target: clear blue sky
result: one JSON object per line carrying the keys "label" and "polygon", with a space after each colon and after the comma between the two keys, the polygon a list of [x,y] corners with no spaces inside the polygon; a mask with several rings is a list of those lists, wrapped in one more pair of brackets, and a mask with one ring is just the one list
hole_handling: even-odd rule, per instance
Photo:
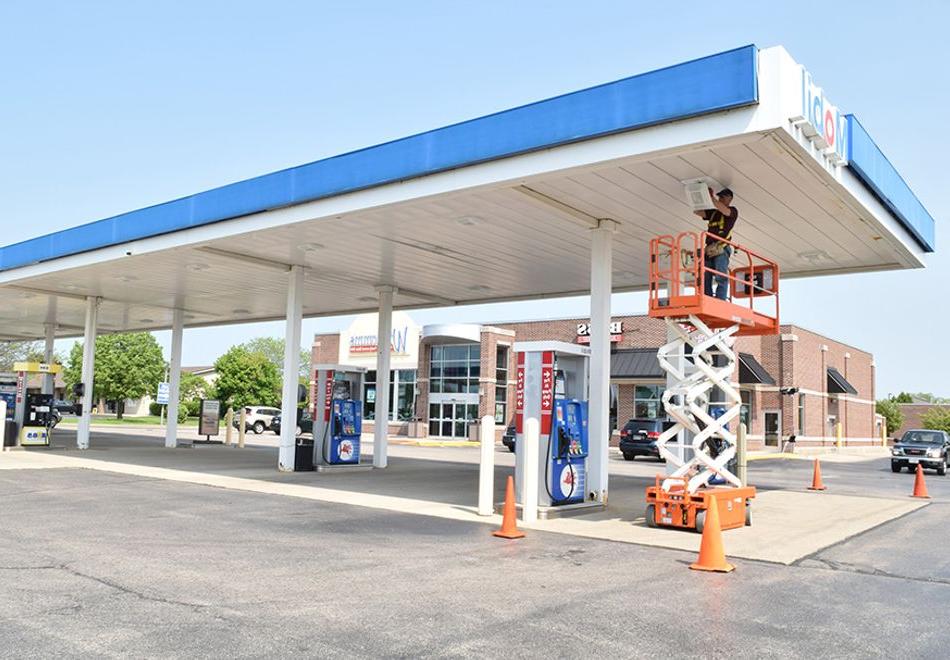
{"label": "clear blue sky", "polygon": [[[0,85],[0,243],[5,244],[271,171],[749,43],[785,46],[842,109],[856,114],[937,220],[938,249],[925,270],[790,281],[783,285],[783,318],[876,353],[881,395],[903,389],[949,395],[950,352],[943,343],[950,320],[945,286],[950,284],[950,239],[947,235],[950,139],[946,124],[950,102],[949,3],[937,1],[683,3],[570,1],[372,2],[202,1],[128,2],[4,1],[0,7]],[[582,299],[413,313],[418,322],[450,319],[480,321],[584,315],[588,302]],[[282,335],[282,325],[272,323],[186,331],[184,363],[209,364],[229,345],[260,335]],[[643,313],[642,295],[615,296],[614,313]],[[304,335],[345,327],[349,318],[305,321]],[[156,333],[167,347],[168,333]]]}

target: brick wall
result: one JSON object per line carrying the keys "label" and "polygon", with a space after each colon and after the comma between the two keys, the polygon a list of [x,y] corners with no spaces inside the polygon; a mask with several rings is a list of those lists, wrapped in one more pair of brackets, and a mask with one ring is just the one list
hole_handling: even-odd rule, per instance
{"label": "brick wall", "polygon": [[314,336],[311,353],[311,364],[337,364],[339,360],[340,333],[318,334]]}
{"label": "brick wall", "polygon": [[[576,343],[577,335],[577,325],[589,319],[583,318],[543,321],[535,321],[499,324],[495,324],[495,327],[514,331],[518,342],[527,341],[554,340]],[[659,347],[666,343],[666,326],[663,321],[645,316],[613,316],[611,321],[622,321],[624,330],[620,343],[611,344],[616,348],[636,348]]]}
{"label": "brick wall", "polygon": [[[830,405],[826,393],[826,368],[836,367],[858,391],[857,395],[837,398],[838,418],[845,426],[845,436],[857,439],[874,438],[874,377],[873,356],[869,353],[794,325],[784,325],[779,336],[741,337],[737,340],[737,350],[754,356],[776,380],[776,386],[751,387],[753,407],[749,434],[761,438],[764,434],[764,410],[780,410],[783,439],[792,433],[809,438],[824,438],[824,444],[832,444],[835,439],[824,423]],[[554,340],[577,343],[577,325],[587,318],[507,323],[483,327],[481,335],[481,364],[479,416],[494,415],[495,389],[495,352],[499,342]],[[666,342],[666,327],[663,321],[645,316],[614,316],[612,320],[623,322],[624,330],[621,342],[611,344],[615,349],[659,347]],[[419,352],[417,415],[428,429],[428,347],[423,343]],[[313,363],[338,361],[339,334],[316,335],[313,350]],[[633,384],[621,383],[618,387],[618,425],[633,416]],[[798,387],[805,391],[805,429],[798,426],[798,396],[781,396],[776,390],[781,387]],[[514,351],[509,351],[508,424],[514,418],[515,376]],[[749,446],[762,442],[752,439]],[[499,425],[499,436],[503,431],[503,425]]]}

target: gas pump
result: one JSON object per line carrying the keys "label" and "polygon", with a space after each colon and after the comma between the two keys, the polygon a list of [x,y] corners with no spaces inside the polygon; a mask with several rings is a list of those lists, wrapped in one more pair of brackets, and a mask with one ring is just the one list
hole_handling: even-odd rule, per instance
{"label": "gas pump", "polygon": [[360,466],[363,403],[361,398],[366,368],[342,365],[315,365],[314,370],[314,390],[312,415],[314,422],[313,430],[314,444],[314,461],[318,471],[323,471],[347,467],[371,469],[371,466]]}
{"label": "gas pump", "polygon": [[588,376],[590,348],[559,341],[517,342],[514,347],[517,359],[516,428],[516,483],[519,501],[524,502],[522,490],[526,473],[524,423],[526,419],[536,418],[540,425],[538,476],[538,501],[540,510],[566,505],[600,504],[588,501],[586,490],[589,448],[588,425]]}
{"label": "gas pump", "polygon": [[61,370],[61,365],[30,362],[18,362],[13,365],[17,375],[14,418],[18,431],[19,445],[24,446],[49,446],[51,433],[54,422],[53,394],[28,394],[26,390],[26,378],[29,373],[55,374]]}

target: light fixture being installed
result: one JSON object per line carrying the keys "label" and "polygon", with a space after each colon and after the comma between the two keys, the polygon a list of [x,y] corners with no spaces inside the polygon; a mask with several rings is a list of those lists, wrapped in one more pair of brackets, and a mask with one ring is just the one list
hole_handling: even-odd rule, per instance
{"label": "light fixture being installed", "polygon": [[831,262],[831,257],[825,252],[821,250],[815,250],[798,254],[798,258],[808,264],[813,266]]}

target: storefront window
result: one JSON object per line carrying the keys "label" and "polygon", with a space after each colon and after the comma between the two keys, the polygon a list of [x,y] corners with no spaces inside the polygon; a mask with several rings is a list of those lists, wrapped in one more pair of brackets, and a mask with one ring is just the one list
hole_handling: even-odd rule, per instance
{"label": "storefront window", "polygon": [[498,346],[496,350],[495,395],[495,409],[494,411],[495,423],[504,425],[507,421],[507,387],[509,367],[509,350],[507,346]]}
{"label": "storefront window", "polygon": [[430,392],[435,393],[455,394],[468,393],[478,394],[480,371],[480,347],[477,343],[463,345],[440,345],[431,347],[430,356]]}
{"label": "storefront window", "polygon": [[636,385],[634,392],[634,413],[636,418],[641,419],[656,419],[665,417],[661,400],[665,387],[662,385]]}
{"label": "storefront window", "polygon": [[[390,411],[389,420],[407,421],[412,418],[414,409],[416,385],[416,370],[391,370],[391,374],[389,407]],[[375,420],[375,415],[377,390],[376,385],[376,370],[366,372],[363,396],[363,416],[365,420]],[[394,392],[399,396],[393,397]]]}
{"label": "storefront window", "polygon": [[745,425],[747,431],[751,431],[751,420],[753,417],[753,392],[748,390],[741,390],[740,393],[742,403],[741,404],[739,418],[740,423]]}

